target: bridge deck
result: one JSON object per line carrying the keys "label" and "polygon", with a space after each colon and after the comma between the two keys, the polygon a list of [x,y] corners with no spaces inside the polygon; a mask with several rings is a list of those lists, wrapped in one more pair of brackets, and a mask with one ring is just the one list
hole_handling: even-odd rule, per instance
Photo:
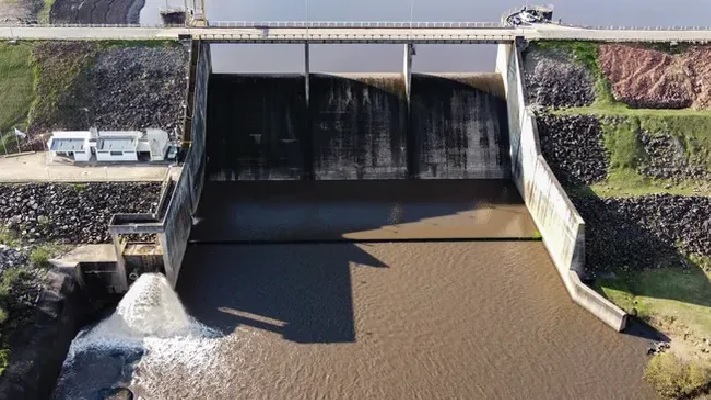
{"label": "bridge deck", "polygon": [[711,42],[711,30],[662,30],[590,29],[553,25],[539,25],[532,27],[513,28],[501,27],[454,27],[450,28],[436,27],[420,27],[413,29],[398,27],[365,27],[361,26],[315,27],[251,27],[247,26],[194,28],[165,27],[113,26],[99,27],[87,26],[0,26],[0,39],[49,40],[157,40],[176,39],[180,35],[189,35],[195,39],[218,43],[417,43],[498,43],[509,42],[520,36],[529,40],[552,39],[600,41],[617,42],[666,42],[670,41],[683,42],[706,43]]}

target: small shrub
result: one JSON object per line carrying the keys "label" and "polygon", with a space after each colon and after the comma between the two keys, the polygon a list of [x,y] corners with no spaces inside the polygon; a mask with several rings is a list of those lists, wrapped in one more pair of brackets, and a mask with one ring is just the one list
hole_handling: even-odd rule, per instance
{"label": "small shrub", "polygon": [[0,349],[0,376],[4,373],[5,369],[9,366],[10,356],[10,350],[6,348],[2,349]]}
{"label": "small shrub", "polygon": [[687,397],[693,395],[702,390],[711,382],[711,371],[710,371],[695,363],[689,362],[684,362],[675,355],[667,352],[653,357],[649,362],[645,370],[644,378],[648,383],[652,384],[657,392],[662,396],[672,399],[677,399]]}
{"label": "small shrub", "polygon": [[50,264],[49,265],[49,260],[52,256],[51,252],[45,247],[38,247],[34,249],[30,255],[30,261],[33,267],[38,268],[49,268]]}

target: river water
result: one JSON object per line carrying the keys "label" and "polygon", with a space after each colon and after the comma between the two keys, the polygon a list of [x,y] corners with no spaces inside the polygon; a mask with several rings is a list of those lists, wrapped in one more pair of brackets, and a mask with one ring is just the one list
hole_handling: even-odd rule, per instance
{"label": "river water", "polygon": [[216,356],[226,360],[224,366],[184,381],[176,380],[175,372],[162,374],[163,388],[148,398],[172,398],[176,394],[218,399],[631,399],[652,399],[655,395],[641,382],[646,340],[618,334],[571,301],[541,243],[447,243],[202,246],[190,247],[177,289],[188,311],[202,322],[231,334],[219,344]]}

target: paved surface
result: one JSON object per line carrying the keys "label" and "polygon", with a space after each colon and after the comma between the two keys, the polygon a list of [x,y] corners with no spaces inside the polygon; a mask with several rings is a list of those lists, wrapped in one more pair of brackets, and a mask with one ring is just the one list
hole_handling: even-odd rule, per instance
{"label": "paved surface", "polygon": [[312,43],[492,43],[513,41],[516,36],[523,36],[528,40],[549,39],[592,40],[617,42],[668,41],[691,42],[711,42],[711,30],[639,30],[587,29],[546,24],[529,27],[515,28],[421,28],[416,29],[400,28],[366,28],[355,26],[351,28],[271,28],[267,27],[197,28],[128,27],[54,26],[44,26],[0,27],[0,39],[18,38],[29,40],[47,39],[54,40],[152,40],[176,39],[180,34],[189,34],[194,38],[213,42],[258,43],[296,43],[308,41]]}
{"label": "paved surface", "polygon": [[35,154],[28,154],[5,157],[0,155],[0,182],[50,182],[54,181],[65,182],[127,181],[162,181],[165,177],[169,166],[163,165],[154,166],[140,165],[117,165],[85,167],[81,166],[47,164],[46,152],[39,152]]}

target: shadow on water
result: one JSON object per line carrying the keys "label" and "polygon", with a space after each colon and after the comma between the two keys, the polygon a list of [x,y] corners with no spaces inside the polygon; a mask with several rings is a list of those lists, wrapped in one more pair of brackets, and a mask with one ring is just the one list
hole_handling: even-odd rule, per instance
{"label": "shadow on water", "polygon": [[[242,324],[276,333],[289,340],[300,343],[342,343],[355,342],[356,338],[352,295],[351,266],[362,268],[387,268],[387,266],[354,245],[327,245],[331,255],[325,260],[323,251],[314,251],[316,245],[273,246],[266,250],[258,250],[251,246],[189,246],[176,289],[180,294],[190,314],[199,316],[201,322],[229,333]],[[210,296],[203,296],[203,291],[210,291]]]}

